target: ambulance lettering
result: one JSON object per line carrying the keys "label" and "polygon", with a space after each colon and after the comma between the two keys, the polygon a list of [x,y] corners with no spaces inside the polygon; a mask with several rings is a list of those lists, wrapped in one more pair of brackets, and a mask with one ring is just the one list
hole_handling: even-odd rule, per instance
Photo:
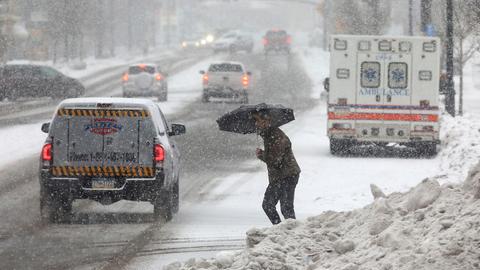
{"label": "ambulance lettering", "polygon": [[407,89],[393,89],[365,88],[361,88],[360,91],[360,95],[365,96],[372,96],[381,95],[385,96],[389,95],[390,96],[410,96],[410,91]]}

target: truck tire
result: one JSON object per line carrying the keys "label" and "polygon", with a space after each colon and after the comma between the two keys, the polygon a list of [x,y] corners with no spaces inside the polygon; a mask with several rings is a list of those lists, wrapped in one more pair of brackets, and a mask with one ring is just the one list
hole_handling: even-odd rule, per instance
{"label": "truck tire", "polygon": [[166,221],[170,221],[173,217],[172,196],[171,192],[169,191],[162,190],[159,195],[155,198],[153,202],[154,208],[154,212],[153,214],[156,221],[163,219]]}
{"label": "truck tire", "polygon": [[241,103],[244,104],[248,104],[249,102],[248,94],[245,90],[243,94],[242,93],[242,98]]}
{"label": "truck tire", "polygon": [[174,213],[178,213],[180,204],[179,195],[179,179],[177,179],[177,180],[173,187],[172,192],[172,212]]}
{"label": "truck tire", "polygon": [[161,94],[157,97],[158,101],[162,102],[166,102],[168,99],[168,93],[164,92],[166,93],[163,93]]}
{"label": "truck tire", "polygon": [[204,93],[202,96],[202,102],[204,103],[208,103],[209,101],[209,96],[208,95]]}
{"label": "truck tire", "polygon": [[46,187],[41,187],[40,196],[40,213],[42,222],[47,223],[68,223],[71,221],[72,209],[72,201],[66,195],[62,195],[50,192]]}

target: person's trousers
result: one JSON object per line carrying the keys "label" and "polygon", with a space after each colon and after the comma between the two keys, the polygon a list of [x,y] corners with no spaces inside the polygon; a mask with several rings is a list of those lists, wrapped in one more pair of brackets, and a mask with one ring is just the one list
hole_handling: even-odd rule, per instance
{"label": "person's trousers", "polygon": [[265,192],[263,201],[262,206],[266,214],[272,223],[273,224],[277,224],[281,222],[281,220],[276,208],[277,203],[280,201],[281,212],[285,219],[295,219],[294,203],[294,199],[295,189],[299,178],[299,174],[281,179],[276,180],[269,184]]}

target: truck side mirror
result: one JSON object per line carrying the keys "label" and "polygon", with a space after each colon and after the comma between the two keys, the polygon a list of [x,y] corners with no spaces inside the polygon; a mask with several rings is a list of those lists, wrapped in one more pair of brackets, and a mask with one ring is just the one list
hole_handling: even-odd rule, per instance
{"label": "truck side mirror", "polygon": [[249,76],[253,75],[252,74],[252,72],[248,71],[245,73]]}
{"label": "truck side mirror", "polygon": [[184,134],[186,133],[186,127],[184,125],[178,124],[172,124],[171,127],[171,131],[169,132],[169,136],[174,136]]}
{"label": "truck side mirror", "polygon": [[198,72],[203,75],[205,74],[205,71],[201,70]]}
{"label": "truck side mirror", "polygon": [[50,123],[51,122],[46,122],[48,123],[43,123],[41,127],[42,132],[47,133],[49,133]]}

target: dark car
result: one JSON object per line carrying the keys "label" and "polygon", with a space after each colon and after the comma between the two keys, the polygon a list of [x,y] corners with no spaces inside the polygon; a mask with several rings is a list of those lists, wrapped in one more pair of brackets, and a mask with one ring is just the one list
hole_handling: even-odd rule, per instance
{"label": "dark car", "polygon": [[272,51],[290,53],[291,37],[285,30],[268,30],[263,39],[264,50],[265,54],[267,54]]}
{"label": "dark car", "polygon": [[7,98],[10,100],[15,100],[21,97],[40,97],[63,98],[76,97],[84,95],[86,89],[78,80],[71,78],[48,66],[34,65],[15,65],[10,65],[0,66],[0,100]]}

